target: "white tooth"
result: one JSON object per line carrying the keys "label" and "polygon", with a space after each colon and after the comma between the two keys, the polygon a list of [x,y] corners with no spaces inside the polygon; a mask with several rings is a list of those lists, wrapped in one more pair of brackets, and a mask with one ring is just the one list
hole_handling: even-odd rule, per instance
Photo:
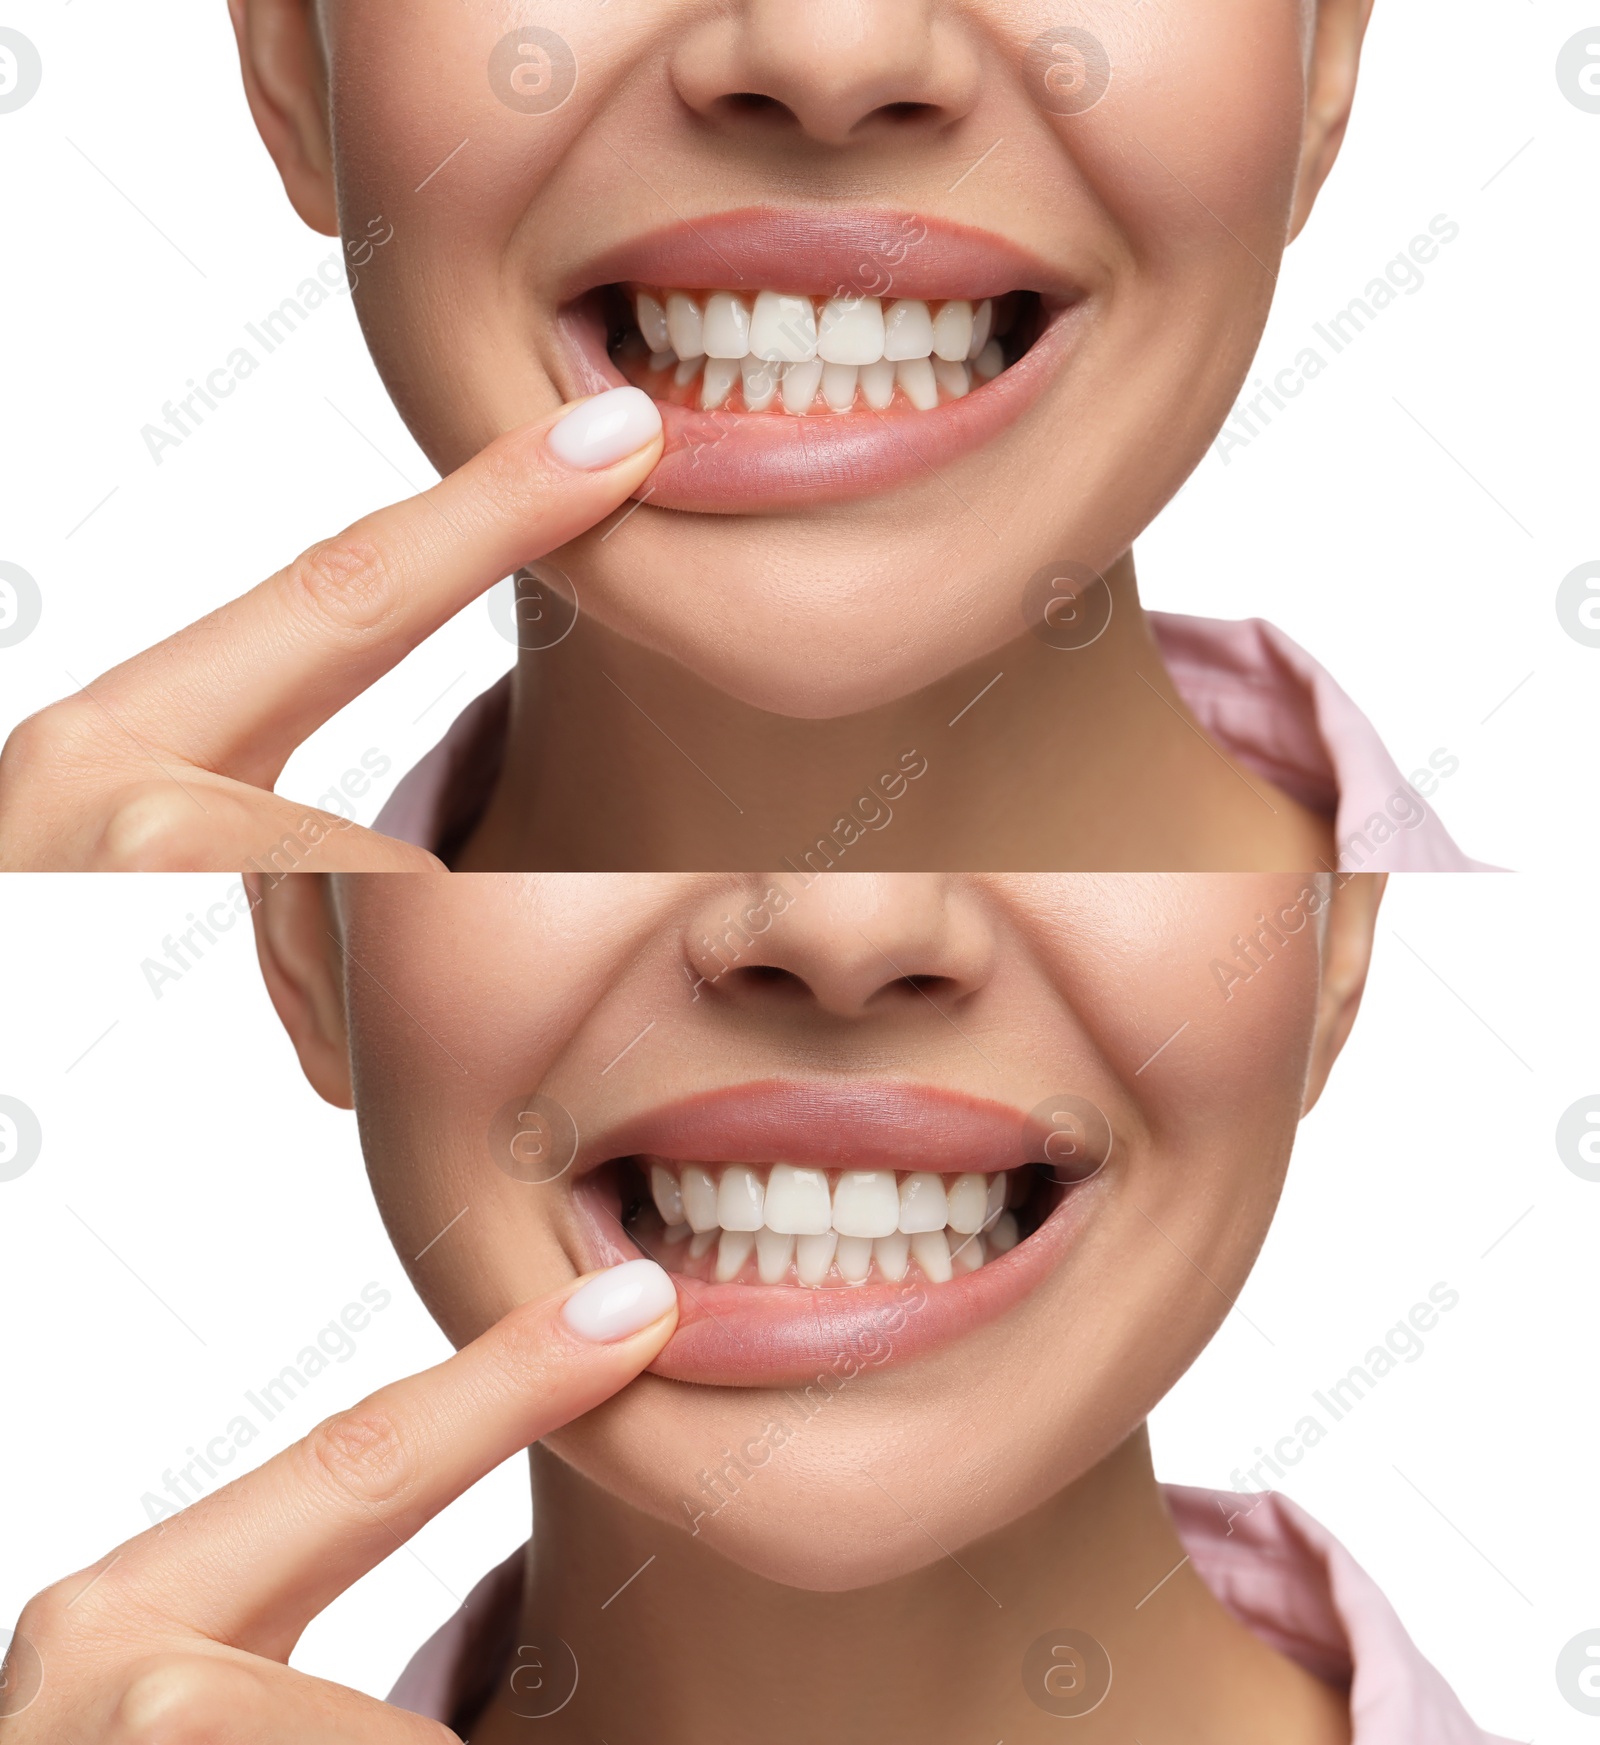
{"label": "white tooth", "polygon": [[796,1242],[796,1271],[800,1284],[808,1286],[820,1286],[832,1263],[838,1238],[836,1233],[830,1230],[822,1234],[801,1235]]}
{"label": "white tooth", "polygon": [[755,1236],[758,1275],[763,1284],[777,1284],[784,1280],[793,1261],[796,1241],[795,1235],[776,1232],[769,1227],[763,1227]]}
{"label": "white tooth", "polygon": [[935,409],[938,404],[937,386],[932,364],[928,358],[922,357],[902,361],[897,364],[897,383],[915,408],[923,411]]}
{"label": "white tooth", "polygon": [[985,1218],[988,1186],[985,1176],[977,1173],[966,1173],[957,1177],[947,1190],[948,1204],[948,1222],[951,1228],[963,1234],[971,1234],[980,1230]]}
{"label": "white tooth", "polygon": [[693,381],[700,373],[705,361],[703,357],[685,357],[677,364],[674,374],[674,384],[681,387]]}
{"label": "white tooth", "polygon": [[781,369],[779,365],[747,356],[740,363],[745,408],[751,412],[765,411],[771,404],[778,390]]}
{"label": "white tooth", "polygon": [[951,1261],[953,1274],[959,1275],[977,1270],[984,1264],[985,1257],[984,1238],[979,1233],[958,1238],[952,1246]]}
{"label": "white tooth", "polygon": [[840,1234],[834,1258],[842,1278],[851,1283],[863,1282],[868,1276],[873,1258],[873,1241],[869,1238]]}
{"label": "white tooth", "polygon": [[757,357],[781,362],[804,362],[815,358],[817,351],[817,330],[814,306],[808,296],[788,296],[764,289],[757,296],[752,314],[749,338],[750,352]]}
{"label": "white tooth", "polygon": [[929,1281],[937,1284],[949,1281],[953,1274],[948,1241],[943,1230],[929,1232],[918,1232],[911,1237],[911,1254]]}
{"label": "white tooth", "polygon": [[686,1222],[686,1217],[682,1197],[677,1180],[669,1171],[659,1165],[652,1165],[650,1173],[652,1197],[664,1223],[669,1226]]}
{"label": "white tooth", "polygon": [[943,1230],[948,1221],[947,1198],[942,1178],[936,1173],[920,1172],[909,1175],[900,1183],[898,1227],[901,1231],[910,1234]]}
{"label": "white tooth", "polygon": [[824,306],[819,323],[817,353],[827,362],[859,366],[879,360],[884,356],[885,323],[881,301],[875,297],[861,298],[832,298]]}
{"label": "white tooth", "polygon": [[671,345],[680,358],[687,359],[703,356],[705,351],[703,340],[703,319],[699,303],[683,292],[673,292],[668,295],[666,306],[666,320]]}
{"label": "white tooth", "polygon": [[859,371],[856,366],[831,362],[824,364],[822,375],[822,390],[825,401],[833,411],[849,411],[854,405]]}
{"label": "white tooth", "polygon": [[717,1228],[717,1186],[710,1173],[698,1164],[685,1165],[681,1175],[681,1195],[687,1219],[692,1229],[698,1233]]}
{"label": "white tooth", "polygon": [[841,1173],[833,1194],[833,1228],[842,1235],[861,1238],[870,1238],[888,1235],[898,1228],[900,1200],[894,1173],[888,1170],[874,1171],[848,1171]]}
{"label": "white tooth", "polygon": [[771,1229],[782,1234],[805,1235],[820,1234],[831,1230],[832,1211],[827,1178],[823,1171],[779,1163],[770,1170],[765,1197],[765,1221]]}
{"label": "white tooth", "polygon": [[720,1240],[721,1232],[715,1228],[695,1232],[688,1253],[691,1260],[698,1260],[716,1243]]}
{"label": "white tooth", "polygon": [[933,349],[933,326],[927,303],[921,300],[908,299],[892,303],[886,313],[883,356],[892,361],[928,357]]}
{"label": "white tooth", "polygon": [[967,364],[963,362],[952,362],[942,359],[934,359],[933,366],[936,382],[951,399],[965,396],[971,389],[971,380]]}
{"label": "white tooth", "polygon": [[911,1237],[899,1232],[875,1240],[873,1246],[874,1261],[883,1277],[893,1283],[903,1279],[908,1268]]}
{"label": "white tooth", "polygon": [[660,301],[648,292],[640,292],[636,299],[636,316],[639,329],[647,345],[652,352],[659,353],[670,349],[671,343],[665,311]]}
{"label": "white tooth", "polygon": [[814,403],[825,366],[819,358],[808,361],[788,364],[783,371],[782,396],[785,412],[796,415],[807,414]]}
{"label": "white tooth", "polygon": [[704,312],[702,338],[707,355],[716,359],[737,360],[749,353],[750,311],[744,300],[729,292],[716,292],[708,298]]}
{"label": "white tooth", "polygon": [[726,402],[734,386],[740,379],[740,368],[738,362],[719,358],[708,358],[706,362],[701,394],[701,408],[707,410],[716,410]]}
{"label": "white tooth", "polygon": [[970,301],[958,299],[945,302],[933,322],[933,351],[935,356],[948,361],[963,361],[968,357],[973,334],[973,311]]}
{"label": "white tooth", "polygon": [[988,1236],[988,1244],[996,1254],[1004,1254],[1016,1246],[1020,1238],[1016,1218],[1010,1211],[1002,1212]]}
{"label": "white tooth", "polygon": [[997,340],[990,339],[974,360],[972,367],[976,376],[983,380],[989,380],[1001,373],[1005,367],[1003,352]]}
{"label": "white tooth", "polygon": [[652,352],[649,359],[649,367],[654,370],[665,370],[673,367],[678,362],[676,353],[669,349],[658,352]]}
{"label": "white tooth", "polygon": [[1009,1172],[997,1171],[988,1177],[983,1229],[989,1230],[1004,1211],[1007,1197]]}
{"label": "white tooth", "polygon": [[991,299],[984,299],[974,313],[973,330],[967,354],[968,359],[976,358],[988,342],[993,327],[993,304]]}
{"label": "white tooth", "polygon": [[758,1231],[763,1225],[764,1188],[760,1176],[749,1165],[735,1164],[724,1169],[718,1187],[717,1220],[724,1230],[746,1232]]}
{"label": "white tooth", "polygon": [[861,367],[857,381],[869,407],[880,411],[888,409],[892,401],[895,383],[896,366],[891,360],[881,359],[877,362]]}
{"label": "white tooth", "polygon": [[691,1231],[687,1222],[668,1224],[663,1233],[662,1239],[663,1243],[671,1245],[678,1243],[691,1235]]}
{"label": "white tooth", "polygon": [[715,1282],[731,1282],[737,1277],[754,1249],[756,1238],[754,1231],[739,1229],[724,1229],[719,1241],[714,1276]]}

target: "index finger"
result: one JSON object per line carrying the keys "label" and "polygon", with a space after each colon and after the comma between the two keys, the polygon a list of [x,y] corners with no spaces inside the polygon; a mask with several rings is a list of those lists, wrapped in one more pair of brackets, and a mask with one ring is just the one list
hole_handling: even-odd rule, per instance
{"label": "index finger", "polygon": [[590,1276],[571,1289],[519,1307],[443,1363],[380,1389],[248,1474],[128,1544],[95,1588],[101,1606],[130,1607],[248,1651],[286,1660],[304,1627],[345,1589],[394,1551],[446,1505],[505,1460],[615,1394],[654,1358],[676,1327],[677,1298],[670,1276],[652,1261],[635,1259]]}
{"label": "index finger", "polygon": [[661,420],[653,400],[628,386],[570,404],[549,417],[505,434],[428,491],[367,516],[240,597],[95,681],[88,689],[142,738],[188,763],[270,788],[296,746],[473,599],[502,578],[585,532],[627,499],[661,458]]}

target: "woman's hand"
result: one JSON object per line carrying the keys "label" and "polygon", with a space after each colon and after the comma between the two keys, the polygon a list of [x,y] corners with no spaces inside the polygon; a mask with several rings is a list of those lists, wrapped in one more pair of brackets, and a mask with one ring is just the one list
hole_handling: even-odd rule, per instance
{"label": "woman's hand", "polygon": [[618,1392],[652,1360],[677,1325],[676,1295],[668,1275],[651,1261],[633,1260],[516,1310],[439,1366],[383,1388],[258,1468],[28,1602],[16,1630],[43,1664],[39,1695],[23,1712],[0,1722],[0,1745],[146,1745],[175,1740],[226,1740],[231,1745],[454,1745],[448,1727],[288,1668],[287,1659],[310,1620],[457,1496],[503,1461]]}
{"label": "woman's hand", "polygon": [[236,600],[20,724],[0,752],[0,870],[239,870],[293,838],[298,871],[408,870],[439,865],[431,855],[270,791],[296,746],[494,582],[584,532],[627,499],[660,460],[660,414],[642,390],[624,387],[569,406],[549,418],[504,435],[436,487],[357,522]]}

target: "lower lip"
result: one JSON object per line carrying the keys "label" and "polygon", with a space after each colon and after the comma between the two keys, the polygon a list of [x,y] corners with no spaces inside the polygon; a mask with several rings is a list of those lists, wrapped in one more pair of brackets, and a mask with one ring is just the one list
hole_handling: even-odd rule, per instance
{"label": "lower lip", "polygon": [[[953,1344],[958,1338],[994,1321],[1025,1299],[1061,1262],[1088,1216],[1094,1182],[1069,1190],[1034,1233],[1009,1252],[956,1279],[936,1285],[909,1275],[903,1282],[827,1288],[704,1283],[677,1278],[680,1324],[649,1371],[675,1381],[733,1387],[778,1387],[810,1384],[827,1374],[840,1381],[868,1369],[899,1365]],[[609,1253],[601,1265],[636,1256],[611,1239],[599,1243]]]}
{"label": "lower lip", "polygon": [[[787,507],[843,502],[874,495],[932,474],[980,448],[1018,420],[1034,405],[1066,358],[1086,317],[1086,300],[1060,310],[1026,353],[1003,373],[966,396],[926,412],[897,407],[884,412],[813,413],[802,416],[708,412],[658,402],[664,422],[665,455],[636,496],[658,507],[712,513],[759,513]],[[588,393],[626,382],[608,355],[594,356],[594,335],[566,327],[567,337],[582,352],[580,374]]]}

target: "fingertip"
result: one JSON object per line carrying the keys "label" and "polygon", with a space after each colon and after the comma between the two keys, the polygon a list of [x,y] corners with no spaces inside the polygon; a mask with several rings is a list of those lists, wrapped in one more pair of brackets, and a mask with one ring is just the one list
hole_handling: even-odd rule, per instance
{"label": "fingertip", "polygon": [[560,463],[581,471],[599,471],[641,454],[663,439],[663,425],[660,411],[652,397],[632,385],[614,388],[576,403],[566,410],[546,434],[546,446]]}
{"label": "fingertip", "polygon": [[653,1260],[639,1258],[619,1263],[582,1281],[562,1305],[559,1316],[568,1330],[589,1343],[610,1344],[631,1337],[669,1319],[675,1325],[678,1294],[669,1274]]}

